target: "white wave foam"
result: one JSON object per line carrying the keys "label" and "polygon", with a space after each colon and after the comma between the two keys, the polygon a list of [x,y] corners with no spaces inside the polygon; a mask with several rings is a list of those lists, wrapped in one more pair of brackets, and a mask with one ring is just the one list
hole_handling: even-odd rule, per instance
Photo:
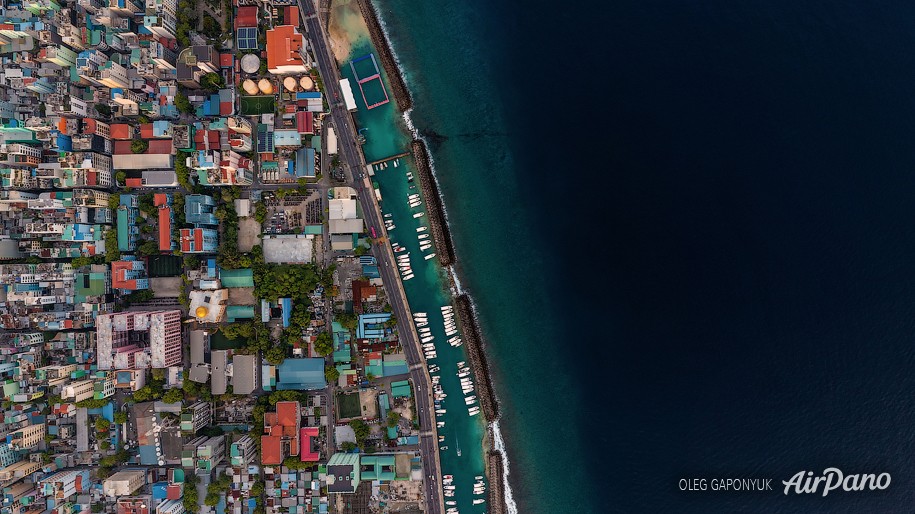
{"label": "white wave foam", "polygon": [[454,282],[456,291],[458,295],[464,293],[462,286],[459,279],[459,275],[453,265],[449,267],[449,271],[452,278]]}
{"label": "white wave foam", "polygon": [[[499,427],[498,420],[492,423],[494,448],[500,451],[503,465],[503,482],[504,498],[508,514],[518,514],[517,505],[514,501],[508,479],[509,473],[509,461],[503,438]],[[428,139],[420,134],[413,121],[411,116],[413,108],[409,107],[402,115],[405,125],[414,139],[422,140],[426,147],[429,167],[434,180],[438,183],[438,176],[434,158],[430,149]],[[404,68],[395,49],[386,24],[380,11],[376,7],[375,12],[391,54],[408,94],[412,97],[407,76]],[[450,223],[447,209],[441,189],[436,183],[443,218],[450,231]],[[455,283],[455,287],[459,294],[463,292],[458,273],[454,266],[450,266],[450,271]],[[476,308],[470,296],[472,316],[476,319]],[[493,400],[498,402],[498,396]]]}
{"label": "white wave foam", "polygon": [[508,514],[518,514],[518,509],[513,497],[511,488],[509,482],[509,461],[503,438],[500,429],[498,420],[492,423],[492,427],[494,442],[494,448],[500,452],[503,465],[503,482],[504,498]]}

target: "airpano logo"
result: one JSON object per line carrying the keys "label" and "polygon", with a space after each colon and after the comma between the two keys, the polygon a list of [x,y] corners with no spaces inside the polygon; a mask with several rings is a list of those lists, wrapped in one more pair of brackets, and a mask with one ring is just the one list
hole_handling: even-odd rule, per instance
{"label": "airpano logo", "polygon": [[816,494],[821,492],[823,497],[840,489],[847,492],[853,492],[883,490],[887,489],[892,481],[889,473],[871,474],[852,474],[846,475],[837,468],[830,467],[825,469],[820,476],[814,476],[814,471],[801,471],[792,476],[790,480],[782,482],[785,487],[784,494]]}

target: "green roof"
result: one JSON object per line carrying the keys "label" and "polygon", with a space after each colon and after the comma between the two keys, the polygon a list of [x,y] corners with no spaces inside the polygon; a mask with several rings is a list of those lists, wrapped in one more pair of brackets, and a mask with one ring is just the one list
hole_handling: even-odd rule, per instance
{"label": "green roof", "polygon": [[106,294],[106,273],[102,272],[91,272],[89,273],[76,273],[74,277],[75,279],[75,302],[80,303],[85,302],[87,297],[92,296],[100,296]]}
{"label": "green roof", "polygon": [[303,230],[303,234],[310,235],[319,235],[323,234],[323,225],[306,225]]}
{"label": "green roof", "polygon": [[392,397],[396,398],[411,397],[411,389],[408,381],[404,380],[404,381],[391,382]]}
{"label": "green roof", "polygon": [[118,247],[120,251],[126,251],[130,250],[129,245],[129,232],[128,211],[125,209],[117,209],[117,235]]}
{"label": "green roof", "polygon": [[255,311],[254,306],[248,305],[231,305],[226,308],[226,315],[230,323],[240,319],[253,319],[255,315]]}

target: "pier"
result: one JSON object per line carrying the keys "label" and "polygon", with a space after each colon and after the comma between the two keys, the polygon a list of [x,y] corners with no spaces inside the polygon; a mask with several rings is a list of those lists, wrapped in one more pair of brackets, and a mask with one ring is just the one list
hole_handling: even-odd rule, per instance
{"label": "pier", "polygon": [[490,450],[487,455],[487,463],[489,486],[489,495],[488,499],[489,505],[488,514],[504,514],[506,511],[505,498],[503,489],[504,485],[504,473],[502,455],[500,451],[496,450]]}
{"label": "pier", "polygon": [[394,98],[400,111],[406,111],[412,107],[412,99],[398,68],[376,12],[370,0],[358,0],[358,5],[367,25],[372,43],[374,47],[380,55],[382,65],[388,77]]}
{"label": "pier", "polygon": [[401,153],[367,163],[366,166],[370,168],[375,165],[380,164],[409,156],[410,156],[410,152],[403,152]]}
{"label": "pier", "polygon": [[444,210],[435,179],[433,175],[426,146],[422,140],[412,140],[412,148],[419,175],[420,186],[427,205],[426,210],[429,220],[431,234],[442,266],[449,266],[455,262],[454,248],[449,228],[444,216]]}
{"label": "pier", "polygon": [[473,312],[473,307],[467,294],[461,294],[455,298],[457,312],[463,330],[465,346],[477,386],[477,394],[482,410],[487,422],[491,423],[498,418],[498,406],[491,380],[487,361],[476,319]]}

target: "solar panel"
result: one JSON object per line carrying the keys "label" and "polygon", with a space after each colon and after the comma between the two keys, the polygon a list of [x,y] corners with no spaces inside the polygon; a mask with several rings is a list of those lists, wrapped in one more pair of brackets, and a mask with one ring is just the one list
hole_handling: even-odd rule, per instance
{"label": "solar panel", "polygon": [[257,32],[257,28],[253,27],[246,27],[237,29],[237,45],[240,50],[258,49]]}

